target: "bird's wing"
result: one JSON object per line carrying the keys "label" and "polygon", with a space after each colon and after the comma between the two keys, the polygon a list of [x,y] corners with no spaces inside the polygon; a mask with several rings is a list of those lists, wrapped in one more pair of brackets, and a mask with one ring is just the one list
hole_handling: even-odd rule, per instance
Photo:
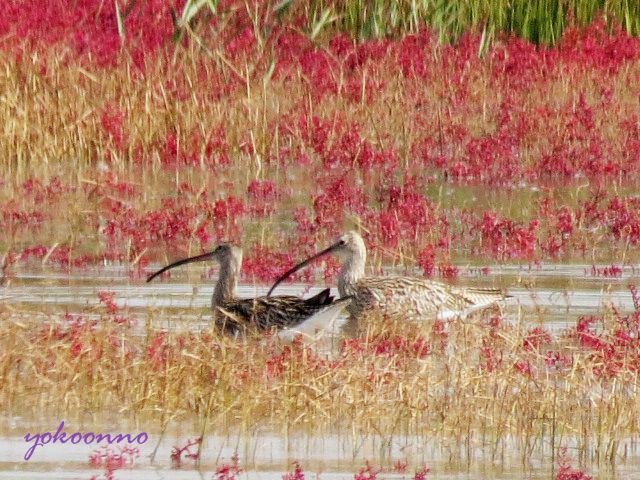
{"label": "bird's wing", "polygon": [[244,322],[262,331],[268,330],[274,327],[278,329],[293,327],[303,322],[316,313],[331,304],[330,302],[308,301],[296,296],[280,296],[268,297],[264,296],[251,299],[238,299],[225,305],[225,309],[242,318]]}
{"label": "bird's wing", "polygon": [[402,317],[415,317],[436,316],[440,318],[447,318],[458,315],[465,315],[472,309],[483,308],[505,297],[499,290],[491,289],[463,288],[416,277],[398,276],[385,276],[383,277],[366,277],[356,282],[356,297],[366,299],[367,307],[373,307],[381,309],[390,315]]}
{"label": "bird's wing", "polygon": [[230,333],[240,330],[244,330],[250,326],[250,315],[249,315],[245,305],[238,302],[227,302],[214,308],[223,315],[216,317],[216,324],[221,327],[226,331]]}

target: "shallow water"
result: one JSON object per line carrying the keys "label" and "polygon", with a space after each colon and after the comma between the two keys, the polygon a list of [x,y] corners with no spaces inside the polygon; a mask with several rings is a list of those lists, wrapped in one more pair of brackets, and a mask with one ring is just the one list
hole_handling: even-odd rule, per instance
{"label": "shallow water", "polygon": [[[199,435],[192,430],[174,431],[161,439],[154,463],[148,458],[161,437],[149,425],[149,440],[141,449],[141,455],[133,469],[116,471],[115,479],[211,479],[217,466],[228,461],[237,448],[244,471],[241,478],[280,480],[284,472],[291,470],[291,460],[300,460],[310,480],[318,471],[323,480],[352,479],[368,458],[375,464],[407,459],[411,466],[426,464],[434,471],[426,479],[552,479],[551,458],[535,454],[526,466],[517,455],[502,454],[499,459],[491,458],[486,448],[476,445],[470,467],[464,458],[458,458],[457,448],[421,444],[425,439],[397,437],[389,450],[381,450],[380,439],[357,440],[329,435],[310,434],[285,440],[283,435],[261,431],[241,438],[207,435],[200,469],[187,462],[180,470],[173,469],[170,462],[171,447]],[[214,280],[204,278],[206,269],[192,268],[173,272],[171,277],[149,284],[142,278],[132,279],[124,267],[107,267],[70,274],[52,271],[21,272],[0,289],[0,303],[17,318],[45,318],[64,313],[81,313],[86,317],[100,314],[87,309],[99,303],[97,293],[103,291],[116,292],[115,302],[135,316],[154,318],[154,326],[162,328],[198,329],[209,325],[209,304]],[[634,307],[628,285],[638,280],[640,269],[626,266],[617,278],[598,276],[597,271],[608,266],[542,264],[535,266],[490,266],[488,276],[476,267],[461,267],[457,284],[506,287],[512,296],[505,311],[507,316],[558,330],[573,325],[579,315],[596,314],[611,303],[622,312],[631,312]],[[0,422],[0,479],[52,478],[85,479],[104,474],[100,469],[91,469],[88,460],[96,445],[49,445],[38,448],[28,463],[22,458],[28,446],[22,437],[27,431],[54,431],[61,419],[39,419],[28,424],[22,418]],[[586,471],[600,479],[640,479],[640,455],[630,445],[628,457],[618,465],[615,472],[589,464]],[[314,294],[321,288],[295,284],[280,286],[276,294]],[[265,294],[270,285],[254,285],[246,281],[239,289],[239,296],[246,297]],[[78,430],[106,433],[141,430],[97,427]],[[383,478],[412,478],[412,474],[384,473]]]}
{"label": "shallow water", "polygon": [[[115,478],[136,480],[157,479],[212,479],[218,466],[229,464],[234,452],[238,452],[239,463],[243,471],[239,478],[251,479],[280,480],[285,473],[292,470],[292,461],[300,461],[307,479],[320,478],[326,480],[352,480],[368,459],[372,465],[386,468],[379,478],[390,479],[412,478],[415,470],[425,465],[432,470],[426,479],[457,480],[486,479],[505,480],[528,479],[549,479],[555,477],[548,454],[533,455],[525,464],[517,455],[510,454],[508,448],[500,450],[494,457],[479,445],[471,447],[472,462],[468,462],[465,454],[457,451],[456,446],[437,446],[418,437],[394,437],[388,447],[384,447],[381,437],[355,438],[334,435],[285,437],[266,432],[258,432],[240,437],[208,434],[201,453],[202,462],[197,466],[192,460],[185,459],[179,468],[171,464],[170,457],[173,445],[183,445],[187,439],[196,437],[195,432],[173,431],[164,435],[150,434],[148,440],[140,447],[140,454],[132,467],[116,471]],[[104,468],[90,466],[89,457],[97,449],[96,445],[49,444],[37,448],[28,462],[22,459],[29,446],[21,435],[26,429],[18,428],[20,434],[5,432],[0,441],[0,479],[38,479],[43,478],[88,480],[94,475],[104,475]],[[586,469],[600,480],[626,479],[640,479],[640,459],[634,450],[627,460],[613,470],[607,465]],[[141,430],[101,426],[72,428],[67,424],[64,430],[70,434],[74,431],[99,433],[126,432],[137,434]],[[28,428],[29,433],[56,431],[53,421],[49,427]],[[405,473],[394,471],[393,467],[398,460],[409,464]]]}
{"label": "shallow water", "polygon": [[[45,316],[53,312],[75,313],[99,303],[97,292],[108,291],[116,293],[115,302],[122,307],[126,307],[133,313],[154,313],[154,318],[178,328],[189,322],[190,327],[207,324],[209,317],[209,308],[214,279],[204,279],[206,270],[194,268],[172,272],[172,276],[147,284],[143,278],[132,279],[123,267],[107,267],[70,274],[55,272],[22,272],[0,289],[0,303],[12,306],[16,315]],[[541,323],[554,330],[572,325],[579,316],[598,313],[604,306],[613,305],[622,313],[633,311],[634,305],[628,286],[640,279],[640,268],[632,266],[623,268],[620,276],[615,278],[596,275],[608,265],[565,265],[544,264],[535,266],[525,265],[490,266],[488,276],[475,267],[460,267],[460,276],[455,282],[460,285],[497,286],[507,289],[512,298],[508,301],[507,312],[521,310],[526,321]],[[275,294],[313,295],[321,289],[300,284],[286,284],[279,287]],[[241,298],[265,295],[270,285],[254,285],[246,281],[237,289]]]}

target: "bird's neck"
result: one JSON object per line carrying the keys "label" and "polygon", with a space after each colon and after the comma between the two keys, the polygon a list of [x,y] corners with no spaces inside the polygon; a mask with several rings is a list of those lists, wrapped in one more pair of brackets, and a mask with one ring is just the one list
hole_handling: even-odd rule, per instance
{"label": "bird's neck", "polygon": [[220,265],[219,277],[213,293],[212,303],[214,308],[224,302],[234,298],[238,281],[239,271],[240,270],[238,266],[234,265],[230,262],[226,262]]}
{"label": "bird's neck", "polygon": [[338,280],[338,289],[341,296],[344,296],[350,294],[351,286],[361,278],[364,276],[365,270],[366,254],[357,254],[349,257],[344,263],[341,269]]}

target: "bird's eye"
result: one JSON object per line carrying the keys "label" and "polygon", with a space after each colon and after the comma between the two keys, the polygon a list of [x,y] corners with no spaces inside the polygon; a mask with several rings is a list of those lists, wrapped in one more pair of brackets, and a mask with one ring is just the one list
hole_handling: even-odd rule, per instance
{"label": "bird's eye", "polygon": [[339,243],[339,245],[344,245],[346,244],[345,240],[341,240],[337,243]]}

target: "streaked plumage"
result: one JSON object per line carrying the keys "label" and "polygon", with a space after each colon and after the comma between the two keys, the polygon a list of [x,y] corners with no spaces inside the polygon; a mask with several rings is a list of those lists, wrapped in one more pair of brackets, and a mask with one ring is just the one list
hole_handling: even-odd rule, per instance
{"label": "streaked plumage", "polygon": [[330,290],[326,289],[311,298],[303,299],[295,296],[261,297],[245,299],[229,298],[221,301],[213,307],[216,313],[216,323],[224,327],[226,331],[233,332],[240,329],[255,329],[259,331],[267,331],[274,327],[278,330],[296,327],[317,313],[334,304],[334,297],[329,295]]}
{"label": "streaked plumage", "polygon": [[265,331],[273,329],[278,330],[280,335],[289,339],[298,333],[311,337],[329,326],[337,317],[342,309],[352,301],[349,297],[334,301],[328,288],[308,299],[291,296],[262,297],[243,299],[236,297],[237,283],[242,264],[242,251],[239,247],[224,243],[211,252],[175,262],[161,269],[148,277],[147,282],[171,268],[189,263],[214,259],[220,263],[220,272],[212,297],[212,307],[215,324],[229,333],[234,334],[250,331]]}
{"label": "streaked plumage", "polygon": [[363,239],[357,232],[351,231],[342,236],[338,241],[326,249],[298,264],[279,278],[269,291],[268,296],[281,281],[318,258],[333,252],[340,254],[345,259],[338,278],[338,287],[341,297],[351,296],[353,300],[347,308],[352,318],[358,318],[366,311],[372,309],[380,310],[388,316],[414,320],[433,318],[445,319],[467,315],[473,311],[487,307],[507,298],[501,290],[469,287],[460,287],[416,277],[406,276],[365,276],[366,249]]}
{"label": "streaked plumage", "polygon": [[364,277],[357,281],[345,284],[340,291],[341,295],[352,295],[355,301],[347,308],[352,317],[359,317],[364,311],[374,308],[380,309],[386,314],[393,317],[417,320],[432,317],[444,319],[467,315],[473,311],[492,305],[504,297],[499,290],[490,289],[460,288],[437,282],[433,282],[415,277],[399,276],[377,277]]}

